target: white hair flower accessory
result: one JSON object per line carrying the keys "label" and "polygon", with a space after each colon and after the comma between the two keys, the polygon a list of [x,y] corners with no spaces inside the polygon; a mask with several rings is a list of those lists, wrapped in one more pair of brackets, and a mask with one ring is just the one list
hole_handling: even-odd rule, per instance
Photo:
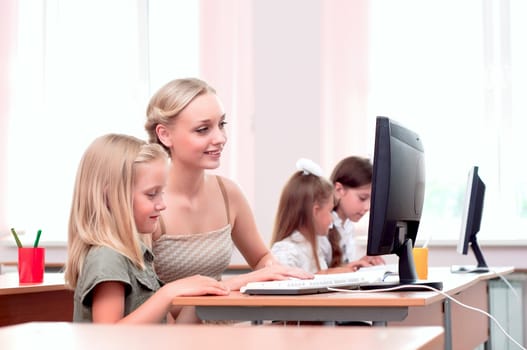
{"label": "white hair flower accessory", "polygon": [[320,166],[316,163],[309,159],[303,158],[299,158],[296,163],[296,166],[298,170],[303,171],[303,174],[306,175],[311,174],[317,176],[323,176],[323,172]]}

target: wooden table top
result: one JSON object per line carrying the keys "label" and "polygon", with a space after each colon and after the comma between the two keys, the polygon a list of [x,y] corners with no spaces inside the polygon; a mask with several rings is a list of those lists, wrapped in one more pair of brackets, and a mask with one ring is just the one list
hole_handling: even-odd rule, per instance
{"label": "wooden table top", "polygon": [[26,323],[24,324],[0,328],[0,341],[3,350],[63,348],[82,350],[121,350],[140,349],[144,347],[162,349],[168,348],[187,349],[237,349],[270,350],[302,348],[302,350],[319,350],[329,347],[333,350],[356,348],[382,350],[413,349],[434,350],[444,348],[444,336],[442,327],[373,327],[275,326],[253,326],[243,325],[239,326],[197,325],[112,325],[61,323]]}
{"label": "wooden table top", "polygon": [[[438,292],[428,291],[404,291],[382,292],[371,291],[363,292],[336,292],[316,294],[300,295],[248,295],[233,290],[228,296],[199,296],[177,297],[173,299],[173,304],[180,306],[283,306],[292,307],[296,306],[323,307],[361,306],[398,307],[425,306],[444,299],[444,295]],[[451,274],[448,268],[429,268],[429,280],[443,281],[443,292],[449,295],[453,295],[483,280],[496,277],[497,273],[506,274],[513,271],[513,267],[496,268],[493,272],[482,274]]]}
{"label": "wooden table top", "polygon": [[39,283],[23,284],[19,283],[18,274],[17,272],[8,272],[10,273],[0,274],[0,295],[6,295],[30,293],[45,292],[49,291],[66,290],[67,288],[65,284],[63,273],[45,273],[43,282]]}

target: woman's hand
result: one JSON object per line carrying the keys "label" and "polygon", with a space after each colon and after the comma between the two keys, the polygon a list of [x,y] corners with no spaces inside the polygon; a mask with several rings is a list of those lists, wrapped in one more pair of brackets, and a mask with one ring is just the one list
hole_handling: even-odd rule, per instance
{"label": "woman's hand", "polygon": [[301,269],[273,263],[262,268],[248,273],[235,276],[225,280],[225,284],[232,290],[238,290],[250,282],[256,282],[278,280],[284,280],[292,278],[305,279],[311,279],[315,276],[313,274]]}

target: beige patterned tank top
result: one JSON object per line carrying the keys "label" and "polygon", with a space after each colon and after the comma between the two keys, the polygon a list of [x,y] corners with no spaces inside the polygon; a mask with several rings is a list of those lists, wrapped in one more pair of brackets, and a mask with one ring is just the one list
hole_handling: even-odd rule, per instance
{"label": "beige patterned tank top", "polygon": [[221,190],[226,210],[227,218],[227,225],[220,229],[209,232],[203,233],[183,235],[169,235],[165,234],[165,225],[161,221],[161,228],[162,234],[158,240],[152,242],[154,255],[155,269],[158,276],[163,282],[169,282],[178,279],[198,274],[208,276],[220,280],[223,273],[229,266],[233,249],[233,244],[231,236],[231,227],[229,219],[229,211],[228,200],[223,183],[217,175],[217,180]]}

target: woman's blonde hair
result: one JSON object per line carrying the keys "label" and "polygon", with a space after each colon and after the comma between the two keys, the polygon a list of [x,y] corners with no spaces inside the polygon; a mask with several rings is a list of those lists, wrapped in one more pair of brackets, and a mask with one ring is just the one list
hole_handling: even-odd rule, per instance
{"label": "woman's blonde hair", "polygon": [[272,244],[281,240],[289,236],[301,227],[307,232],[301,232],[310,243],[316,260],[317,267],[320,271],[320,263],[318,260],[318,252],[317,234],[313,214],[313,208],[315,204],[322,206],[333,199],[333,187],[331,183],[323,177],[310,174],[306,174],[302,171],[298,171],[292,175],[284,187],[281,194],[275,220],[272,240]]}
{"label": "woman's blonde hair", "polygon": [[160,124],[166,126],[191,102],[198,96],[209,92],[216,93],[215,89],[202,80],[195,78],[185,78],[183,79],[176,79],[169,82],[160,88],[151,98],[146,111],[147,116],[147,120],[145,124],[145,128],[149,136],[149,141],[153,143],[157,143],[161,145],[169,152],[169,150],[159,139],[156,132],[156,126]]}
{"label": "woman's blonde hair", "polygon": [[149,144],[135,137],[121,134],[107,134],[94,140],[84,153],[78,168],[74,188],[68,228],[68,255],[65,273],[65,281],[71,288],[75,288],[79,276],[82,271],[84,260],[91,247],[98,246],[107,246],[127,257],[139,268],[144,268],[144,264],[139,235],[135,223],[133,212],[133,188],[136,164],[151,162],[158,159],[167,159],[168,155],[162,147],[156,144]]}

